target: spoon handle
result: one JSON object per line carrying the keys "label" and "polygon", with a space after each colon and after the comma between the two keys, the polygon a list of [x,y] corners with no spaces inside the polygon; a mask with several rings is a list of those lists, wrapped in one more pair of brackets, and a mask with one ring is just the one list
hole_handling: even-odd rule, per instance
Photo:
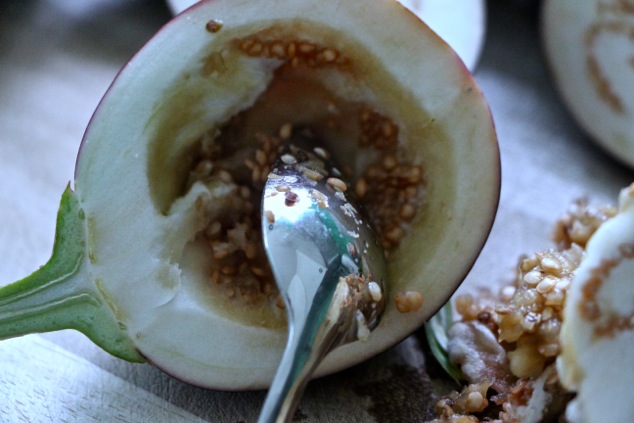
{"label": "spoon handle", "polygon": [[309,310],[297,310],[290,313],[304,313],[303,318],[296,319],[290,318],[290,326],[289,341],[266,399],[258,421],[262,423],[279,423],[290,422],[302,396],[304,390],[313,372],[325,356],[340,343],[341,339],[347,336],[355,315],[355,310],[342,300],[347,296],[346,288],[338,284],[340,273],[339,264],[330,266],[324,277],[323,289],[318,292]]}

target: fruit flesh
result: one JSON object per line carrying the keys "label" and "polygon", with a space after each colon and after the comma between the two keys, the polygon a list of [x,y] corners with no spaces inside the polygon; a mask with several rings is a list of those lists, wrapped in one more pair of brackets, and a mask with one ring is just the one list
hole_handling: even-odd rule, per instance
{"label": "fruit flesh", "polygon": [[[367,343],[346,346],[332,353],[317,373],[324,374],[352,365],[394,344],[415,329],[447,299],[472,264],[487,235],[496,209],[499,187],[499,162],[495,134],[487,106],[470,76],[449,49],[414,16],[390,2],[372,2],[361,13],[353,3],[280,1],[279,7],[261,9],[254,2],[218,0],[201,4],[169,24],[123,69],[98,108],[87,131],[77,163],[75,189],[78,201],[85,213],[86,247],[85,263],[87,283],[98,284],[111,305],[113,314],[144,357],[170,374],[200,386],[227,389],[259,388],[268,384],[277,366],[286,338],[285,330],[243,324],[212,305],[206,285],[209,273],[186,265],[192,257],[187,248],[202,227],[196,204],[202,198],[214,204],[215,194],[202,185],[195,185],[182,196],[193,151],[202,134],[226,124],[235,115],[252,107],[271,84],[281,61],[249,56],[234,48],[236,41],[271,30],[279,38],[309,41],[336,50],[352,61],[350,78],[338,79],[336,73],[320,79],[317,69],[311,77],[347,101],[355,99],[390,117],[398,126],[403,154],[424,163],[427,180],[424,206],[398,250],[390,257],[390,286],[396,291],[413,289],[426,295],[422,308],[405,317],[390,306],[383,321]],[[209,31],[208,22],[223,22],[220,31]],[[216,72],[218,62],[231,67],[231,72]]]}

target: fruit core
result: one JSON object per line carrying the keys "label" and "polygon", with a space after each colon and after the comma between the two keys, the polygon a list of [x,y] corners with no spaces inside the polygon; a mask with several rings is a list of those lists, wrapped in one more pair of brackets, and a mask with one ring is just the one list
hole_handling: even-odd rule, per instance
{"label": "fruit core", "polygon": [[[194,188],[203,185],[212,195],[196,199],[199,226],[195,239],[190,241],[180,263],[181,267],[201,266],[206,284],[204,290],[217,310],[247,325],[275,328],[285,326],[285,312],[262,245],[260,229],[260,202],[265,181],[279,155],[279,149],[297,130],[308,131],[323,143],[323,148],[333,155],[349,187],[368,211],[387,255],[395,253],[411,225],[422,213],[426,181],[420,155],[407,150],[403,128],[418,125],[412,116],[391,115],[384,103],[402,103],[399,109],[420,112],[420,106],[412,105],[406,92],[394,92],[397,87],[374,58],[364,55],[364,49],[343,36],[305,22],[295,27],[273,27],[246,36],[222,28],[213,32],[214,36],[225,33],[222,42],[214,43],[196,69],[184,75],[182,85],[167,95],[168,101],[158,112],[156,138],[151,148],[149,169],[150,185],[157,208],[168,216],[174,204]],[[194,127],[206,118],[193,104],[203,105],[215,88],[245,94],[228,106],[222,118],[210,118],[203,131],[194,129],[187,135],[188,122]],[[205,265],[194,265],[197,256]],[[252,82],[265,73],[258,85]]]}

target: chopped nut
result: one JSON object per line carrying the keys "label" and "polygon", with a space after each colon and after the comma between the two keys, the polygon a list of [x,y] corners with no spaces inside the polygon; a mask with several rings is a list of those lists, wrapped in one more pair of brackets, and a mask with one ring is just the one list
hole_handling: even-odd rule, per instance
{"label": "chopped nut", "polygon": [[557,275],[559,275],[561,271],[561,266],[557,261],[552,258],[548,257],[547,257],[542,260],[541,265],[545,272]]}
{"label": "chopped nut", "polygon": [[476,412],[480,411],[484,408],[483,405],[485,405],[485,399],[481,393],[476,391],[468,393],[466,401],[466,407],[468,411],[472,412]]}
{"label": "chopped nut", "polygon": [[540,294],[545,294],[549,292],[553,289],[554,289],[557,283],[556,279],[552,277],[547,277],[537,284],[536,289]]}
{"label": "chopped nut", "polygon": [[542,281],[543,277],[539,271],[535,270],[531,270],[531,271],[525,274],[524,277],[524,282],[525,282],[530,285],[535,285]]}

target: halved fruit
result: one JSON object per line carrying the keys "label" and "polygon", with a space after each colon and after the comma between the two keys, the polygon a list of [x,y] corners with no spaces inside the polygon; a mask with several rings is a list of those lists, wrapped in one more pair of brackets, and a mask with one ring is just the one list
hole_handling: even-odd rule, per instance
{"label": "halved fruit", "polygon": [[585,256],[578,269],[568,291],[560,338],[562,353],[556,361],[562,384],[568,389],[576,393],[576,397],[568,407],[566,417],[572,422],[619,421],[632,421],[634,414],[633,392],[628,386],[634,374],[631,364],[634,342],[634,237],[634,184],[620,192],[618,214],[601,225],[588,242]]}
{"label": "halved fruit", "polygon": [[634,96],[631,91],[634,84],[634,44],[632,34],[634,30],[634,4],[630,1],[612,1],[590,0],[582,2],[574,0],[548,0],[543,3],[542,29],[543,43],[555,81],[564,102],[581,127],[600,145],[613,156],[630,166],[634,166]]}
{"label": "halved fruit", "polygon": [[490,230],[498,202],[500,169],[495,130],[486,102],[469,73],[451,49],[410,12],[393,1],[358,2],[329,0],[309,1],[279,0],[274,6],[249,0],[217,0],[200,3],[165,26],[121,71],[99,106],[87,130],[77,162],[74,191],[66,191],[60,213],[56,249],[52,261],[30,277],[0,290],[0,338],[65,327],[80,329],[107,350],[130,360],[146,359],[172,375],[196,385],[227,390],[266,387],[276,370],[287,337],[283,310],[277,306],[274,284],[268,276],[253,217],[259,211],[259,187],[279,144],[294,130],[309,131],[324,143],[371,212],[389,255],[389,298],[383,321],[366,342],[357,342],[334,351],[316,372],[318,376],[353,365],[391,346],[419,327],[449,298],[473,264]]}

